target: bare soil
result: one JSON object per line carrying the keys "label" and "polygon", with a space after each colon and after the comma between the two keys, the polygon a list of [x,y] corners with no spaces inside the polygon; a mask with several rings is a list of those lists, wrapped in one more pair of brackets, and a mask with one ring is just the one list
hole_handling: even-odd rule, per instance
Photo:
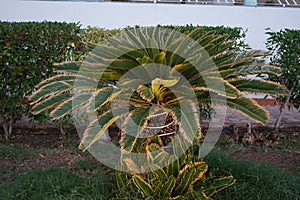
{"label": "bare soil", "polygon": [[48,168],[50,166],[56,166],[61,168],[65,168],[72,169],[73,167],[73,163],[78,160],[82,159],[80,155],[76,154],[66,153],[67,154],[57,155],[43,155],[41,154],[34,158],[26,160],[20,163],[17,163],[9,159],[0,160],[0,168],[4,166],[10,166],[13,168],[14,172],[12,175],[4,177],[5,178],[0,179],[0,183],[8,182],[14,180],[15,176],[29,170],[38,169]]}
{"label": "bare soil", "polygon": [[241,148],[230,150],[232,156],[242,159],[249,160],[258,163],[267,163],[275,166],[279,168],[292,173],[296,173],[300,174],[300,132],[299,127],[292,127],[292,126],[287,129],[283,129],[276,131],[272,128],[266,126],[262,126],[248,127],[246,123],[242,125],[236,125],[223,128],[223,133],[221,136],[222,139],[226,138],[233,142],[240,144]]}
{"label": "bare soil", "polygon": [[300,166],[300,149],[290,150],[286,152],[281,151],[283,150],[277,149],[262,149],[255,147],[249,147],[251,148],[246,148],[232,153],[233,156],[242,159],[253,161],[257,163],[267,163],[275,166],[283,170],[293,173],[298,174],[296,173],[300,174],[299,168]]}

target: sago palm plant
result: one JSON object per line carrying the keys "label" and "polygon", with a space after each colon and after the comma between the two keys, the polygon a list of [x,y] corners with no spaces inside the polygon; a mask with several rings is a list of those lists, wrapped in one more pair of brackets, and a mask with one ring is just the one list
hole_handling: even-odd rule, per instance
{"label": "sago palm plant", "polygon": [[[100,44],[90,46],[94,49],[83,62],[74,62],[57,64],[57,75],[47,79],[37,85],[37,90],[31,97],[33,108],[33,113],[37,114],[51,108],[51,116],[55,119],[59,119],[75,111],[85,108],[91,112],[95,112],[97,117],[85,132],[83,139],[89,138],[89,142],[83,142],[87,148],[97,141],[110,125],[122,121],[120,128],[122,132],[121,139],[121,148],[127,151],[133,151],[136,145],[144,141],[146,137],[165,134],[167,128],[170,133],[179,131],[185,139],[192,141],[201,136],[199,117],[197,111],[198,107],[211,106],[212,102],[241,113],[258,122],[263,123],[268,119],[267,111],[246,95],[251,92],[267,94],[285,94],[285,89],[276,83],[259,79],[249,79],[247,75],[275,74],[279,73],[279,68],[265,64],[260,58],[265,55],[258,51],[239,52],[232,48],[232,41],[222,41],[223,36],[215,35],[211,32],[200,35],[200,28],[194,30],[188,36],[183,36],[177,32],[158,28],[136,28],[127,30],[120,36],[112,37]],[[100,123],[102,129],[95,132],[92,125]],[[160,128],[155,134],[151,134],[151,126]],[[159,115],[163,115],[164,120],[159,120]],[[171,122],[170,126],[164,126]],[[160,122],[155,124],[155,120]]]}
{"label": "sago palm plant", "polygon": [[[232,47],[233,41],[223,41],[224,36],[216,35],[212,32],[202,33],[201,28],[197,28],[188,35],[184,35],[174,30],[157,28],[135,28],[129,29],[98,44],[89,45],[93,49],[83,62],[72,62],[57,64],[57,75],[47,79],[38,84],[36,92],[31,96],[33,114],[37,114],[46,110],[51,110],[51,116],[56,120],[72,113],[91,113],[92,117],[82,137],[81,146],[85,149],[91,148],[113,124],[117,124],[121,132],[119,143],[122,151],[123,160],[128,172],[145,172],[151,170],[160,170],[153,165],[153,160],[159,155],[166,160],[173,156],[181,158],[193,153],[185,153],[198,144],[202,136],[199,118],[199,107],[223,106],[243,114],[257,122],[264,123],[268,118],[268,112],[249,97],[246,93],[284,94],[286,90],[282,86],[273,82],[259,79],[249,79],[247,75],[277,74],[281,71],[276,67],[265,64],[262,58],[264,54],[258,51],[241,52]],[[181,195],[174,190],[177,186],[185,193],[193,193],[193,187],[181,188],[180,183],[177,176],[173,175],[167,178],[171,192],[158,197],[168,198]],[[144,196],[148,196],[140,185],[151,188],[151,183],[147,183],[148,175],[142,177],[131,174],[128,180],[132,180]],[[186,172],[190,175],[196,171],[199,160],[195,160],[188,163],[182,160],[181,173]],[[127,152],[142,153],[146,154],[147,159],[142,161],[138,164],[127,156]],[[213,192],[206,189],[196,195],[203,195],[198,199],[207,199]],[[174,152],[177,146],[183,147],[182,155],[178,155]],[[223,179],[229,185],[234,182],[231,176]],[[195,183],[201,178],[191,176],[189,180]],[[170,163],[165,163],[164,167],[168,168]],[[179,142],[174,147],[174,141]],[[148,165],[148,170],[142,165]],[[162,183],[162,187],[169,186]]]}

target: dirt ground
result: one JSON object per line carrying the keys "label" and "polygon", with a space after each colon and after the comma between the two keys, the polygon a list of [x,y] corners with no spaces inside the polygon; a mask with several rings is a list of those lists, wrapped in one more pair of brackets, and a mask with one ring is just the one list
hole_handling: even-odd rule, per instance
{"label": "dirt ground", "polygon": [[268,163],[278,167],[279,168],[292,173],[299,173],[300,159],[300,149],[292,150],[287,151],[289,152],[283,152],[282,150],[276,149],[258,149],[254,147],[250,148],[249,148],[238,151],[232,154],[235,157],[253,161],[259,163],[263,162],[264,163]]}

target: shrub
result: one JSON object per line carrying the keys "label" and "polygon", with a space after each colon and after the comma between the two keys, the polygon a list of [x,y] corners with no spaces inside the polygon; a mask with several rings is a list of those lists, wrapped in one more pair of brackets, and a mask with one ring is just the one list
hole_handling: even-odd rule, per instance
{"label": "shrub", "polygon": [[88,27],[81,29],[81,36],[83,40],[84,40],[86,44],[91,43],[99,43],[105,40],[105,38],[109,37],[110,36],[115,35],[121,31],[117,29],[107,30],[103,28],[94,27],[88,26]]}
{"label": "shrub", "polygon": [[53,63],[67,61],[78,60],[83,53],[85,47],[80,36],[80,25],[73,23],[43,22],[42,23],[34,22],[0,22],[0,47],[2,50],[0,53],[0,88],[2,88],[0,92],[0,120],[3,124],[6,140],[10,137],[12,130],[12,124],[24,115],[28,115],[29,104],[27,98],[33,91],[36,84],[53,74]]}
{"label": "shrub", "polygon": [[270,75],[266,79],[274,81],[286,86],[288,90],[288,95],[276,95],[278,100],[283,103],[280,112],[281,112],[274,128],[278,129],[280,125],[282,117],[284,113],[284,108],[288,106],[289,103],[292,103],[298,109],[300,105],[300,51],[300,30],[295,30],[287,29],[281,30],[277,32],[273,32],[269,30],[265,33],[269,36],[266,44],[268,49],[272,54],[270,58],[270,63],[279,67],[283,70],[280,76],[274,75]]}
{"label": "shrub", "polygon": [[223,40],[227,42],[230,41],[232,42],[232,48],[235,48],[241,50],[249,49],[249,46],[245,43],[246,31],[239,27],[235,27],[215,26],[199,26],[189,25],[181,26],[177,26],[165,25],[167,26],[162,26],[163,28],[174,29],[182,33],[187,34],[188,34],[197,28],[201,28],[201,33],[204,34],[208,32],[212,32],[211,33],[219,36],[223,36]]}

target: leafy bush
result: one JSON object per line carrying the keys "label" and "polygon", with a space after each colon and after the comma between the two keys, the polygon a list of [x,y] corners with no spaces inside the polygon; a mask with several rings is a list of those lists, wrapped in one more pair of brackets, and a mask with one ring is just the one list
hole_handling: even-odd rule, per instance
{"label": "leafy bush", "polygon": [[88,26],[88,27],[81,29],[81,36],[83,40],[87,43],[99,43],[105,40],[105,38],[109,37],[110,36],[115,35],[121,31],[117,29],[107,30],[103,28],[94,27]]}
{"label": "leafy bush", "polygon": [[12,131],[12,124],[23,116],[28,114],[29,105],[27,98],[32,92],[36,84],[53,74],[54,63],[66,61],[78,60],[83,53],[85,47],[80,36],[80,25],[73,23],[43,22],[42,23],[34,22],[0,22],[0,47],[2,50],[0,53],[0,88],[2,88],[0,92],[0,122],[4,123],[5,136],[8,140]]}
{"label": "leafy bush", "polygon": [[283,115],[283,111],[285,107],[287,107],[290,102],[298,109],[300,105],[300,52],[300,30],[296,30],[286,29],[275,32],[270,31],[270,29],[266,29],[269,30],[265,33],[269,36],[266,44],[268,49],[272,54],[270,59],[270,63],[279,67],[283,70],[280,76],[274,75],[270,75],[266,79],[274,81],[286,86],[289,91],[287,96],[277,95],[277,99],[281,102],[283,102],[280,115],[277,121],[276,125],[276,129],[278,129]]}
{"label": "leafy bush", "polygon": [[201,28],[202,35],[208,32],[210,32],[216,35],[221,36],[224,41],[229,42],[227,41],[232,41],[233,43],[232,47],[241,50],[249,49],[249,45],[245,43],[246,31],[239,27],[235,27],[215,26],[199,26],[189,25],[181,26],[177,26],[165,25],[167,26],[162,26],[163,28],[174,29],[182,33],[187,34],[188,34],[197,28]]}
{"label": "leafy bush", "polygon": [[[201,34],[198,35],[200,36],[206,33],[211,32],[211,33],[216,35],[221,36],[224,41],[231,41],[233,45],[231,46],[234,48],[241,50],[249,49],[249,45],[245,43],[246,31],[239,27],[212,26],[202,26],[196,25],[198,26],[191,25],[179,26],[181,25],[176,26],[170,25],[158,25],[158,27],[165,28],[171,30],[175,30],[182,33],[187,34],[191,33],[193,31],[198,28],[201,28]],[[88,26],[87,28],[83,28],[82,31],[82,37],[85,42],[90,43],[99,43],[105,40],[105,38],[118,34],[122,30],[118,29],[107,30],[103,28],[101,28]],[[140,26],[137,26],[133,27],[128,27],[124,30],[128,30],[136,28],[141,28]],[[196,36],[195,39],[199,39]]]}

